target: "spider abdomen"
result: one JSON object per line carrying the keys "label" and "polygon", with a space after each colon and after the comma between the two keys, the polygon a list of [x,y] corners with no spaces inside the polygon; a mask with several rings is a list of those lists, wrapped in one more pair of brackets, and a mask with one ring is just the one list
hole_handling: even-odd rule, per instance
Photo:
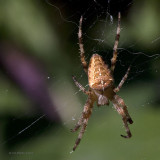
{"label": "spider abdomen", "polygon": [[101,56],[97,54],[93,54],[93,56],[91,57],[88,69],[88,79],[89,85],[92,89],[103,90],[113,84],[113,80],[110,69],[108,67],[104,62]]}

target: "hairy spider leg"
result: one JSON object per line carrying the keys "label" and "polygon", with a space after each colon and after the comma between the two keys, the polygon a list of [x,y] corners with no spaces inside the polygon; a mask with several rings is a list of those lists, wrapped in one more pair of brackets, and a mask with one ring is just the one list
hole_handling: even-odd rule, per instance
{"label": "hairy spider leg", "polygon": [[81,127],[83,120],[83,116],[82,114],[74,128],[70,130],[72,131],[70,132],[75,132]]}
{"label": "hairy spider leg", "polygon": [[131,125],[133,122],[128,112],[127,107],[124,102],[123,99],[122,99],[117,95],[115,95],[113,100],[112,101],[113,104],[118,113],[122,116],[123,123],[127,134],[127,136],[121,135],[121,136],[125,138],[129,138],[133,135],[131,133],[127,122],[129,122]]}
{"label": "hairy spider leg", "polygon": [[[72,76],[72,78],[75,84],[80,90],[81,91],[86,94],[87,94],[88,96],[89,92],[85,90],[85,89],[77,80],[75,76]],[[79,119],[79,120],[75,126],[74,129],[71,129],[71,132],[74,132],[78,130],[82,124],[83,120],[83,113],[80,118]]]}
{"label": "hairy spider leg", "polygon": [[73,151],[75,151],[75,150],[79,144],[81,140],[87,126],[88,122],[89,119],[92,113],[93,104],[94,102],[90,96],[89,96],[87,100],[85,106],[84,104],[84,108],[82,114],[82,115],[78,122],[73,130],[74,131],[76,131],[81,125],[81,129],[80,131],[77,139],[73,148]]}
{"label": "hairy spider leg", "polygon": [[85,59],[85,53],[83,45],[82,36],[82,25],[83,17],[81,16],[79,23],[79,27],[78,38],[79,42],[80,54],[81,61],[83,68],[87,75],[88,71],[88,67],[87,63]]}
{"label": "hairy spider leg", "polygon": [[118,16],[118,20],[117,33],[115,38],[115,42],[113,50],[113,56],[111,60],[111,70],[113,74],[114,70],[116,64],[118,52],[117,51],[119,41],[120,35],[120,23],[121,15],[119,11]]}
{"label": "hairy spider leg", "polygon": [[117,111],[122,117],[123,122],[127,135],[128,136],[120,135],[125,138],[130,138],[132,136],[128,125],[127,120],[124,109],[119,106],[118,104],[113,102],[114,107]]}
{"label": "hairy spider leg", "polygon": [[81,140],[86,128],[88,123],[88,119],[85,119],[83,122],[82,127],[80,131],[77,139],[76,140],[75,144],[73,148],[73,151],[75,151],[75,150],[79,144]]}
{"label": "hairy spider leg", "polygon": [[126,73],[122,79],[119,84],[114,90],[114,92],[117,92],[115,93],[119,92],[119,91],[123,85],[126,80],[127,80],[130,70],[131,66],[130,68],[130,65]]}
{"label": "hairy spider leg", "polygon": [[126,115],[127,119],[127,120],[131,125],[133,122],[133,121],[130,116],[128,112],[126,104],[125,105],[124,101],[120,96],[116,95],[115,94],[114,98],[116,101],[116,103],[117,101],[119,105],[122,106],[123,109]]}
{"label": "hairy spider leg", "polygon": [[72,76],[72,78],[75,84],[80,90],[81,91],[86,94],[87,94],[88,96],[89,92],[85,90],[85,89],[77,80],[75,76]]}

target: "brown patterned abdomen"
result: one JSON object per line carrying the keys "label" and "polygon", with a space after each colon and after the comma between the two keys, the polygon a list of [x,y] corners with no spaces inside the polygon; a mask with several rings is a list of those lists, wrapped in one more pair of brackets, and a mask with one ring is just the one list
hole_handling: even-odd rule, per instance
{"label": "brown patterned abdomen", "polygon": [[93,54],[93,56],[91,57],[88,69],[88,79],[89,85],[92,89],[103,90],[113,84],[113,80],[110,69],[108,67],[104,62],[101,56],[97,54]]}

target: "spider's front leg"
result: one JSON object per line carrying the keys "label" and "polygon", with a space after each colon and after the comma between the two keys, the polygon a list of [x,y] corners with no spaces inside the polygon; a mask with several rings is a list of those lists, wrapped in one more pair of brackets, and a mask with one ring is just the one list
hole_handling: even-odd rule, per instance
{"label": "spider's front leg", "polygon": [[75,144],[73,148],[73,151],[75,151],[75,150],[79,144],[81,140],[87,126],[88,122],[88,120],[89,118],[85,119],[84,119],[81,130],[80,131],[77,139],[76,140]]}
{"label": "spider's front leg", "polygon": [[132,135],[129,128],[127,121],[127,116],[126,118],[125,111],[124,112],[123,108],[120,107],[115,103],[113,103],[114,106],[118,113],[122,116],[122,121],[123,119],[124,126],[126,130],[127,136],[121,135],[122,137],[126,138],[130,138]]}
{"label": "spider's front leg", "polygon": [[72,129],[72,132],[77,131],[81,126],[81,129],[79,133],[78,137],[73,148],[73,150],[74,152],[80,142],[87,126],[88,122],[89,119],[92,113],[92,110],[94,101],[90,95],[89,96],[86,103],[84,107],[84,109],[82,113],[82,115],[77,124],[76,124],[74,129]]}
{"label": "spider's front leg", "polygon": [[127,123],[128,121],[131,125],[133,122],[133,121],[128,112],[126,104],[125,104],[123,99],[117,95],[114,96],[116,97],[114,97],[116,101],[117,101],[120,106],[122,106],[123,109],[127,119]]}
{"label": "spider's front leg", "polygon": [[128,121],[131,125],[133,122],[129,114],[126,106],[123,100],[124,99],[122,99],[117,95],[115,95],[113,100],[112,101],[114,106],[118,113],[122,116],[122,121],[123,119],[124,126],[126,130],[127,136],[121,135],[122,137],[126,138],[130,138],[132,135],[129,128],[128,123]]}
{"label": "spider's front leg", "polygon": [[[90,92],[85,90],[85,89],[77,80],[75,76],[72,76],[72,78],[75,84],[80,90],[81,91],[87,95],[91,94],[90,93]],[[74,132],[78,130],[82,124],[83,120],[83,114],[82,114],[79,120],[75,126],[74,129],[71,129],[71,132]]]}
{"label": "spider's front leg", "polygon": [[73,129],[71,129],[71,132],[74,132],[78,130],[81,126],[83,122],[83,112],[77,123]]}

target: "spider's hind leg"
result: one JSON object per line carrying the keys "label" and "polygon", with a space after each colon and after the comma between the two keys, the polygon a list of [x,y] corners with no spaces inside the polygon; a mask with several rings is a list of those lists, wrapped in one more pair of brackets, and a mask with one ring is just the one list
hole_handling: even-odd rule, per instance
{"label": "spider's hind leg", "polygon": [[121,28],[120,30],[120,25],[121,15],[119,11],[118,16],[118,22],[117,31],[115,39],[115,42],[113,50],[113,56],[111,60],[111,70],[113,74],[114,70],[116,64],[118,53],[117,49],[118,47],[120,36],[120,32]]}
{"label": "spider's hind leg", "polygon": [[119,91],[123,85],[126,80],[127,80],[129,72],[130,72],[130,68],[132,67],[129,67],[126,73],[122,79],[119,84],[114,90],[114,92],[117,92],[115,93],[119,92]]}
{"label": "spider's hind leg", "polygon": [[82,39],[82,25],[83,17],[81,16],[79,23],[79,28],[78,37],[79,41],[80,55],[81,61],[83,68],[87,75],[88,70],[88,66],[86,61],[85,58],[85,53],[83,44]]}

